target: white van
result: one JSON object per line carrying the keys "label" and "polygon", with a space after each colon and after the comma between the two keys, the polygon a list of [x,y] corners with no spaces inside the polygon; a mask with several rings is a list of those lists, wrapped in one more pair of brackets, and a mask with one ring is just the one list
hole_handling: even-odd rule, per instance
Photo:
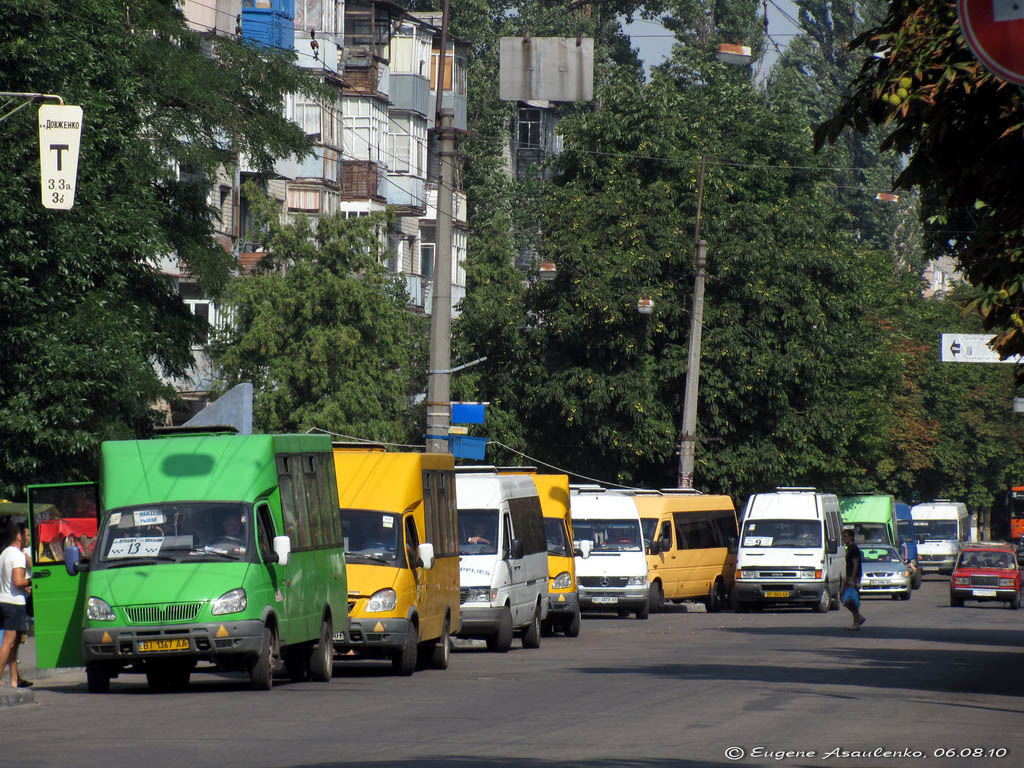
{"label": "white van", "polygon": [[941,499],[919,504],[910,508],[915,538],[917,542],[919,561],[922,572],[952,573],[953,567],[963,542],[968,541],[969,533],[969,513],[964,503]]}
{"label": "white van", "polygon": [[806,605],[821,613],[840,606],[839,593],[845,571],[845,551],[840,545],[842,525],[837,495],[818,492],[812,488],[777,488],[774,492],[753,494],[748,500],[743,513],[732,600],[736,610],[747,610],[756,605],[773,604]]}
{"label": "white van", "polygon": [[456,467],[456,498],[458,511],[460,566],[461,627],[458,638],[485,638],[489,650],[505,652],[510,649],[514,633],[520,633],[524,649],[540,647],[541,625],[548,613],[548,577],[547,544],[539,497],[532,479],[526,475],[499,475],[494,467]]}
{"label": "white van", "polygon": [[581,552],[575,557],[580,606],[583,611],[615,610],[624,616],[633,611],[637,619],[647,619],[649,614],[649,597],[648,566],[639,514],[631,494],[614,491],[607,491],[597,486],[570,486],[570,507],[575,547]]}

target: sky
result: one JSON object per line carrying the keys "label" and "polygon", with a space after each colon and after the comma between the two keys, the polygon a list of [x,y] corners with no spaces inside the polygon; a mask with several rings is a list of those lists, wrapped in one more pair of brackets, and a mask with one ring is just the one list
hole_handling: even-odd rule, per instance
{"label": "sky", "polygon": [[[670,53],[673,40],[672,34],[658,23],[640,20],[625,26],[625,30],[631,37],[633,47],[640,49],[640,55],[647,66],[659,65]],[[768,33],[783,51],[786,46],[799,30],[787,16],[797,19],[798,10],[793,0],[769,0],[768,9]],[[771,44],[763,66],[765,74],[779,56]]]}

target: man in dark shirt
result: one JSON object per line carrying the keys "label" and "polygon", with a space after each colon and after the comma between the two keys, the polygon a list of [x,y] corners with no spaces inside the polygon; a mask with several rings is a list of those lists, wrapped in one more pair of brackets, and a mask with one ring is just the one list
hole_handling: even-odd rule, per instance
{"label": "man in dark shirt", "polygon": [[[855,544],[852,530],[843,530],[843,540],[846,547],[846,572],[842,590],[844,604],[852,612],[853,625],[848,629],[857,630],[866,621],[859,611],[859,591],[862,574],[862,557],[859,547]],[[847,600],[847,589],[852,589],[858,592],[856,600]]]}

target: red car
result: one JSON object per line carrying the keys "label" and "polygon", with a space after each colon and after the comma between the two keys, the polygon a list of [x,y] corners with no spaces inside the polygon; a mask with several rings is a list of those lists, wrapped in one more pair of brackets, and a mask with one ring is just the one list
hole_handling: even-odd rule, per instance
{"label": "red car", "polygon": [[962,606],[965,600],[992,601],[1005,601],[1010,608],[1017,609],[1021,606],[1022,594],[1022,574],[1015,548],[1010,545],[1001,543],[976,543],[964,545],[956,560],[950,582],[950,605],[956,607]]}

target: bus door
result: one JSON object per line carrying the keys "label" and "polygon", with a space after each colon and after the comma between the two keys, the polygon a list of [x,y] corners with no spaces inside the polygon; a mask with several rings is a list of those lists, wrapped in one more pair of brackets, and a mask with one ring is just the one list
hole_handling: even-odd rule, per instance
{"label": "bus door", "polygon": [[[86,591],[86,572],[95,546],[99,520],[98,484],[90,482],[31,486],[27,488],[30,521],[32,588],[37,664],[39,668],[75,667],[83,665],[81,637]],[[79,563],[74,574],[70,574],[64,558],[73,546],[79,551]]]}

